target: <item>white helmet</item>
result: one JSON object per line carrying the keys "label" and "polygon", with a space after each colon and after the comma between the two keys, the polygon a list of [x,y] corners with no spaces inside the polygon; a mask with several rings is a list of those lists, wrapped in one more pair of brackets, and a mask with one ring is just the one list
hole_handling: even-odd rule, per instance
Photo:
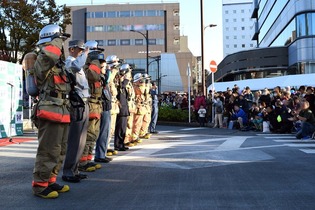
{"label": "white helmet", "polygon": [[91,41],[87,41],[85,44],[85,46],[89,48],[90,52],[96,52],[94,51],[101,52],[105,50],[103,48],[99,48],[98,45],[98,43],[94,40],[89,40]]}
{"label": "white helmet", "polygon": [[143,73],[143,77],[146,79],[150,79],[152,77],[150,75],[145,73],[144,75]]}
{"label": "white helmet", "polygon": [[123,64],[120,68],[120,73],[121,75],[125,75],[127,73],[131,71],[130,65],[128,64]]}
{"label": "white helmet", "polygon": [[39,40],[37,43],[37,45],[49,42],[51,42],[53,39],[58,37],[63,39],[65,40],[71,36],[70,34],[64,33],[61,27],[57,25],[51,24],[52,25],[48,25],[43,28],[42,29],[39,34]]}
{"label": "white helmet", "polygon": [[115,55],[110,55],[106,57],[106,61],[107,65],[109,65],[111,67],[115,67],[119,65],[119,58]]}
{"label": "white helmet", "polygon": [[137,82],[141,80],[142,78],[143,80],[143,75],[140,73],[136,73],[138,74],[135,74],[133,78],[133,82]]}

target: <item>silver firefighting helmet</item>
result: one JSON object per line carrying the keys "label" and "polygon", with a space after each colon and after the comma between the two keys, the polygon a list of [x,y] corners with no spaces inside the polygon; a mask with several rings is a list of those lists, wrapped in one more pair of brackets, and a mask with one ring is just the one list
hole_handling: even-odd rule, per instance
{"label": "silver firefighting helmet", "polygon": [[140,73],[136,73],[138,74],[135,74],[133,78],[133,82],[137,82],[141,80],[142,78],[143,80],[143,75]]}
{"label": "silver firefighting helmet", "polygon": [[107,65],[109,65],[111,67],[117,67],[119,64],[119,58],[115,55],[110,55],[106,57],[106,61]]}
{"label": "silver firefighting helmet", "polygon": [[64,40],[65,40],[71,36],[70,34],[64,33],[61,27],[57,25],[51,24],[46,26],[40,31],[39,36],[39,41],[37,42],[37,46],[38,45],[45,43],[50,42],[54,39],[57,38],[61,38]]}
{"label": "silver firefighting helmet", "polygon": [[132,70],[131,69],[131,68],[129,64],[122,64],[122,66],[120,68],[120,75],[124,75]]}
{"label": "silver firefighting helmet", "polygon": [[104,49],[99,47],[98,48],[98,43],[94,40],[89,40],[91,41],[87,41],[85,44],[85,46],[89,48],[90,51],[88,52],[96,52],[100,53],[104,51]]}

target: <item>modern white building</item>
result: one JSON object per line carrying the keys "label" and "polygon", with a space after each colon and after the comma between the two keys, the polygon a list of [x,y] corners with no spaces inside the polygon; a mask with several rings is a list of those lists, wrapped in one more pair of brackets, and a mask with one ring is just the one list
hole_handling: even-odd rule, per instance
{"label": "modern white building", "polygon": [[252,14],[252,0],[222,0],[222,5],[223,39],[223,57],[241,51],[251,49],[256,47],[256,41],[253,41],[252,39],[254,31],[254,27],[255,21],[251,18]]}

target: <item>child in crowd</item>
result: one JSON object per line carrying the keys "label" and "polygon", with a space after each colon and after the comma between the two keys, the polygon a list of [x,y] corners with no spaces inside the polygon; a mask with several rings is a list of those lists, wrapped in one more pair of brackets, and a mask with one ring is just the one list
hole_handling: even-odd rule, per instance
{"label": "child in crowd", "polygon": [[200,105],[200,107],[198,111],[199,119],[200,126],[203,127],[205,126],[205,122],[206,110],[203,105]]}

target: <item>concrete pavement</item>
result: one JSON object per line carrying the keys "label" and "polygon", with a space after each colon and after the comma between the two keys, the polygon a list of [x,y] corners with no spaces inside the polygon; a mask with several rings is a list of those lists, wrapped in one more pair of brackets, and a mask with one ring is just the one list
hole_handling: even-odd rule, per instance
{"label": "concrete pavement", "polygon": [[[185,210],[190,209],[293,209],[314,209],[315,201],[315,180],[314,175],[315,141],[300,141],[295,139],[293,135],[286,135],[266,134],[254,132],[243,132],[234,130],[191,127],[165,126],[158,126],[160,133],[125,152],[120,152],[110,164],[103,164],[103,168],[93,173],[89,173],[89,179],[74,184],[70,183],[70,192],[62,194],[55,200],[46,200],[33,196],[31,190],[32,172],[37,144],[36,140],[0,147],[0,161],[1,165],[0,178],[0,209],[101,209],[171,209]],[[59,176],[58,182],[65,185]]]}

